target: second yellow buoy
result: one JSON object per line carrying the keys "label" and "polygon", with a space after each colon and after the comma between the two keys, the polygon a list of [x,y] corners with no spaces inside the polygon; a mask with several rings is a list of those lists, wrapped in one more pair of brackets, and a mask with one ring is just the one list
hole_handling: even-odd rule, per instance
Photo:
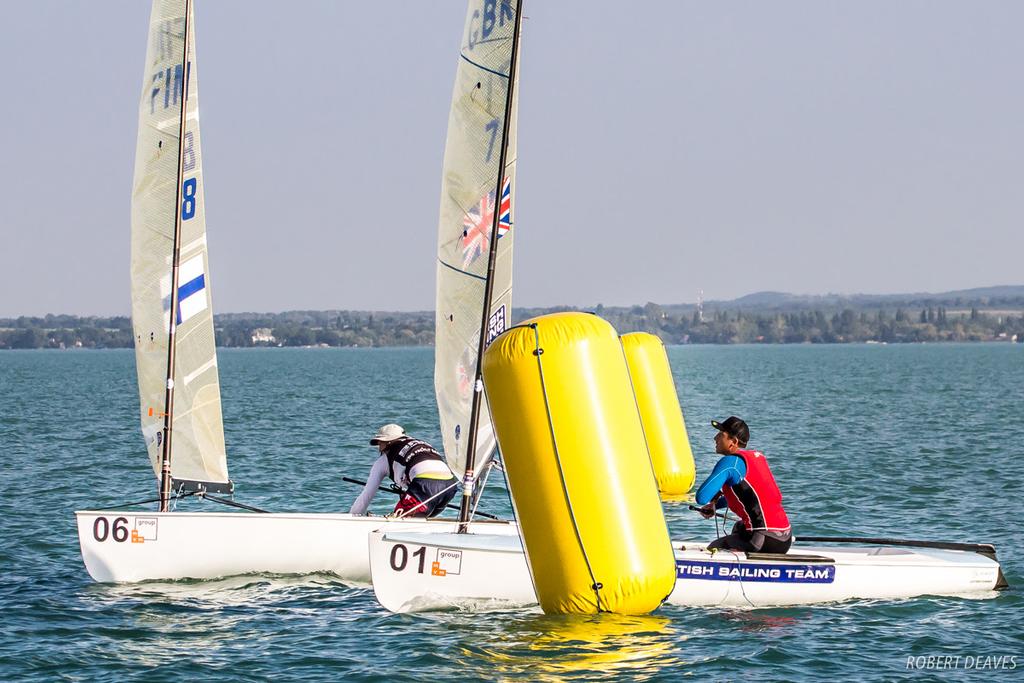
{"label": "second yellow buoy", "polygon": [[642,332],[623,334],[621,339],[653,465],[660,492],[666,496],[677,496],[689,492],[695,481],[695,464],[665,347],[657,336]]}

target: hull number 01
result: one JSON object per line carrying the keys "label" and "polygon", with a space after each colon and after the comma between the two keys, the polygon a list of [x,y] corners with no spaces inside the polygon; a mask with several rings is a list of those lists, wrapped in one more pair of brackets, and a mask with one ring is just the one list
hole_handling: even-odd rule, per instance
{"label": "hull number 01", "polygon": [[[409,552],[407,547],[403,544],[396,544],[392,549],[390,556],[390,566],[395,571],[401,571],[405,570],[409,563]],[[421,547],[410,555],[414,558],[418,558],[417,569],[417,573],[424,574],[425,565],[426,547]]]}

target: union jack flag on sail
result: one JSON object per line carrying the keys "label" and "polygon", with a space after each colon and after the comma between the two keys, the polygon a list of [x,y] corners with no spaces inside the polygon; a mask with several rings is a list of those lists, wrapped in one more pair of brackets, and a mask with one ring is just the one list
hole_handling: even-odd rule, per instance
{"label": "union jack flag on sail", "polygon": [[[464,218],[464,229],[461,243],[463,254],[463,267],[467,268],[489,249],[489,236],[494,217],[494,192],[492,191],[480,199],[478,204],[469,209]],[[505,177],[499,209],[498,235],[499,239],[506,234],[511,227],[511,179]]]}

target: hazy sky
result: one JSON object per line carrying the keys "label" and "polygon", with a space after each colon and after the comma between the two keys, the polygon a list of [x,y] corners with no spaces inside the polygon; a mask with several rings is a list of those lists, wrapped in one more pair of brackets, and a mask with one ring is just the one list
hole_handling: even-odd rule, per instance
{"label": "hazy sky", "polygon": [[[514,302],[519,306],[672,303],[731,297],[766,289],[800,293],[933,291],[1024,282],[1024,90],[1022,86],[1024,2],[962,1],[739,2],[526,0],[522,47]],[[466,8],[465,0],[347,1],[196,0],[197,57],[213,302],[217,312],[328,309],[428,310],[433,308],[440,173],[449,104]],[[0,168],[0,316],[53,313],[126,314],[129,310],[129,200],[150,2],[143,0],[4,2],[4,94],[0,117],[6,162]]]}

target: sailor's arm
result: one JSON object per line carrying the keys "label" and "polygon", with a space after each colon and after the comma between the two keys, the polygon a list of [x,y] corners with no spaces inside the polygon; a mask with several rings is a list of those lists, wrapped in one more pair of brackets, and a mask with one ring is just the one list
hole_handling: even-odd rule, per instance
{"label": "sailor's arm", "polygon": [[367,482],[364,488],[350,509],[350,513],[354,515],[364,515],[366,512],[374,496],[386,475],[388,470],[386,457],[380,456],[374,463],[368,476]]}
{"label": "sailor's arm", "polygon": [[[746,467],[742,458],[732,455],[728,455],[721,458],[715,466],[711,474],[699,488],[696,495],[696,501],[698,505],[706,505],[718,496],[724,485],[738,485],[746,473]],[[716,507],[721,506],[722,499],[717,499]]]}

